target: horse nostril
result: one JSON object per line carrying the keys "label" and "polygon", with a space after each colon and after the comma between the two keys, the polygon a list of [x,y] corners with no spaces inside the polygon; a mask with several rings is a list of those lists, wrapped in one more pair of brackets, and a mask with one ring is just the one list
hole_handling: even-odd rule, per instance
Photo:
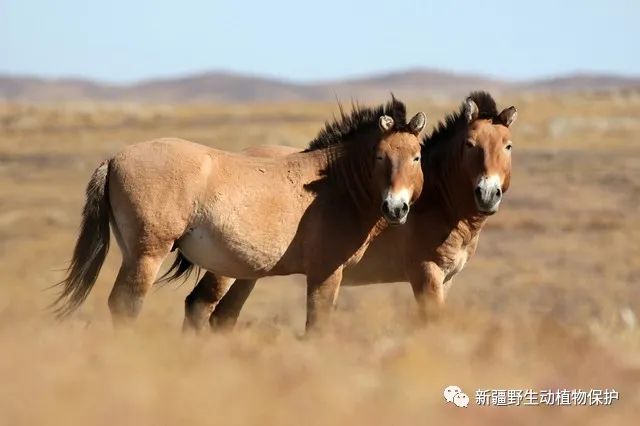
{"label": "horse nostril", "polygon": [[383,201],[382,205],[382,209],[385,211],[389,211],[389,208],[388,201],[384,200],[386,201]]}
{"label": "horse nostril", "polygon": [[496,197],[499,197],[497,198],[501,197],[502,193],[501,189],[499,187],[496,191]]}
{"label": "horse nostril", "polygon": [[406,202],[404,203],[403,204],[401,208],[402,212],[405,213],[408,211],[409,207],[409,206]]}
{"label": "horse nostril", "polygon": [[482,195],[482,191],[480,187],[481,186],[477,186],[474,191],[476,196],[480,198]]}

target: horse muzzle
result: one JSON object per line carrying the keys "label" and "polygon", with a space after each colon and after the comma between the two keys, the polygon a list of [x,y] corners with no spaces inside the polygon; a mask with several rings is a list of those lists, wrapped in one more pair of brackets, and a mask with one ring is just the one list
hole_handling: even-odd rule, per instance
{"label": "horse muzzle", "polygon": [[389,191],[384,198],[381,208],[382,214],[385,219],[389,224],[396,225],[400,225],[406,222],[410,208],[409,202],[410,198],[408,195],[408,191],[404,190],[394,194]]}
{"label": "horse muzzle", "polygon": [[499,206],[502,199],[503,191],[502,191],[500,179],[496,174],[491,176],[483,176],[479,179],[474,191],[474,198],[476,206],[480,213],[490,215],[498,211]]}

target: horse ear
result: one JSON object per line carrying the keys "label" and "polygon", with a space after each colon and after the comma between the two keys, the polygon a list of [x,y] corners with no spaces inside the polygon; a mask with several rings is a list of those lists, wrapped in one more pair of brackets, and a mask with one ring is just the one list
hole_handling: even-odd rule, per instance
{"label": "horse ear", "polygon": [[478,106],[477,105],[471,98],[467,98],[464,105],[464,113],[466,117],[468,122],[470,123],[478,118],[479,112]]}
{"label": "horse ear", "polygon": [[386,132],[392,129],[394,124],[394,120],[391,116],[384,115],[379,118],[379,125],[380,129],[384,132]]}
{"label": "horse ear", "polygon": [[410,132],[417,136],[424,128],[426,124],[427,120],[426,116],[423,112],[419,112],[410,120],[409,125]]}
{"label": "horse ear", "polygon": [[505,126],[508,127],[510,126],[516,121],[518,114],[516,107],[512,106],[503,110],[498,116],[498,121]]}

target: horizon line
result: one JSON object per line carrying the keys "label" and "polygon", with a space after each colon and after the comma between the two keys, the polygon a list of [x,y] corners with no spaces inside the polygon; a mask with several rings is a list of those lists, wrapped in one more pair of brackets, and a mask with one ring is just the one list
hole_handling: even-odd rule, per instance
{"label": "horizon line", "polygon": [[235,77],[260,79],[280,83],[299,86],[311,86],[341,82],[345,82],[415,73],[436,73],[469,78],[480,78],[502,83],[513,84],[544,82],[564,78],[587,77],[601,77],[631,79],[640,79],[640,74],[630,74],[613,71],[585,70],[579,69],[560,73],[543,75],[531,78],[508,79],[483,73],[458,71],[435,67],[409,67],[389,70],[374,71],[343,76],[334,78],[306,80],[287,78],[270,74],[220,68],[212,68],[205,70],[152,76],[128,81],[116,81],[71,74],[67,75],[51,76],[28,72],[17,72],[0,70],[0,78],[20,78],[56,82],[70,81],[91,83],[105,86],[120,87],[129,87],[144,84],[201,77],[209,75],[225,75]]}

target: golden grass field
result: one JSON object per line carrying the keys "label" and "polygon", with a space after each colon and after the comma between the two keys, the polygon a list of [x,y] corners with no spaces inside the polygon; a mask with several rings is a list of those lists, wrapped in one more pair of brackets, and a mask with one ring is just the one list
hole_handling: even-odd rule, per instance
{"label": "golden grass field", "polygon": [[[56,293],[46,288],[62,278],[77,233],[86,182],[99,161],[130,143],[161,136],[178,136],[230,151],[261,143],[304,146],[337,109],[334,104],[144,106],[131,104],[0,105],[0,425],[77,424],[377,425],[468,424],[638,424],[640,401],[640,226],[640,92],[618,93],[512,96],[498,100],[501,106],[517,105],[520,113],[514,128],[514,165],[512,186],[499,213],[490,219],[482,235],[477,254],[455,280],[443,319],[424,328],[413,323],[413,301],[408,283],[343,289],[331,334],[304,340],[304,287],[302,277],[263,279],[250,299],[233,334],[182,336],[183,301],[194,281],[157,288],[150,293],[135,329],[113,332],[106,303],[119,263],[119,252],[115,243],[92,294],[79,313],[67,322],[57,323],[45,309]],[[621,397],[610,406],[585,407],[477,407],[474,402],[475,389],[565,389],[615,388]],[[458,106],[454,102],[410,102],[410,112],[426,110],[431,124]],[[457,384],[472,398],[466,410],[444,403],[442,389]]]}

